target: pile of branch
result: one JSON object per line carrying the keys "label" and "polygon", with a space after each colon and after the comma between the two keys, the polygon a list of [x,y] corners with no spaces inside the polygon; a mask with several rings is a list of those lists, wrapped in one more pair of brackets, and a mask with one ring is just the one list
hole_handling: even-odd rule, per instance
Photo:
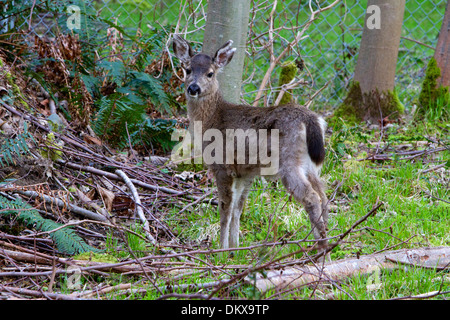
{"label": "pile of branch", "polygon": [[[48,125],[42,124],[43,120],[37,118],[26,112],[20,111],[14,107],[0,101],[1,105],[13,116],[18,117],[30,123],[37,129],[34,134],[36,141],[43,141],[42,135],[50,133],[64,143],[63,147],[41,144],[35,148],[35,158],[42,158],[38,151],[42,148],[47,148],[62,152],[62,156],[55,159],[46,165],[46,175],[51,177],[49,181],[54,181],[56,185],[66,191],[62,196],[54,194],[49,186],[21,186],[14,184],[8,185],[0,190],[9,194],[18,194],[27,199],[37,199],[48,204],[56,206],[88,219],[99,221],[106,221],[111,218],[111,212],[121,205],[133,209],[143,224],[146,231],[153,244],[157,244],[150,233],[147,219],[144,214],[149,204],[173,202],[176,197],[197,201],[205,200],[204,191],[199,187],[163,172],[161,167],[154,164],[150,161],[133,161],[125,157],[121,159],[114,153],[107,154],[109,150],[105,145],[103,149],[96,143],[90,143],[96,139],[85,134],[82,139],[69,130],[62,132],[52,131]],[[102,206],[98,204],[89,196],[78,190],[74,193],[67,190],[70,185],[63,185],[62,179],[72,182],[72,187],[75,183],[84,183],[91,180],[96,181],[88,186],[92,192],[97,191],[101,198]],[[156,225],[161,224],[156,217],[151,217],[156,221]],[[37,167],[45,158],[35,162]],[[145,214],[152,216],[152,211]],[[127,210],[123,210],[126,215]],[[137,189],[141,190],[140,194]]]}

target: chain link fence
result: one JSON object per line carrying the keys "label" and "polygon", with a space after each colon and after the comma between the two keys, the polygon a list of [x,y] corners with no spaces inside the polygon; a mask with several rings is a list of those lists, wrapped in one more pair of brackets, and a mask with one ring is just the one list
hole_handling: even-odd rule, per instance
{"label": "chain link fence", "polygon": [[[296,88],[294,94],[300,103],[321,89],[315,100],[315,107],[335,106],[341,102],[352,79],[364,22],[367,0],[343,0],[340,4],[322,14],[310,27],[307,32],[307,37],[300,42],[285,59],[303,61],[304,69],[297,77],[305,79],[310,85]],[[162,28],[169,30],[182,30],[188,33],[187,39],[201,42],[203,35],[203,28],[206,22],[207,0],[95,0],[63,1],[51,1],[56,6],[66,7],[74,3],[83,5],[89,10],[93,10],[102,18],[111,20],[131,32],[140,29],[144,35],[149,29]],[[412,105],[419,92],[427,62],[433,54],[446,6],[446,0],[407,0],[397,66],[396,91],[407,109]],[[251,102],[267,69],[269,57],[268,52],[262,48],[268,40],[268,19],[273,7],[273,0],[252,0],[252,6],[249,36],[248,57],[244,74],[243,97],[247,102]],[[287,46],[293,37],[295,26],[300,26],[307,21],[309,12],[309,1],[287,0],[278,0],[273,20],[275,30],[279,30],[274,47],[275,55]],[[52,10],[47,13],[40,12],[21,19],[19,27],[39,35],[52,36],[57,29],[59,17]],[[266,98],[269,102],[273,100],[277,90],[278,69],[276,69],[269,83]],[[2,19],[0,26],[5,32],[14,21],[10,19]],[[321,7],[331,3],[331,1],[321,1]],[[28,1],[31,5],[33,0],[22,0],[22,4]]]}

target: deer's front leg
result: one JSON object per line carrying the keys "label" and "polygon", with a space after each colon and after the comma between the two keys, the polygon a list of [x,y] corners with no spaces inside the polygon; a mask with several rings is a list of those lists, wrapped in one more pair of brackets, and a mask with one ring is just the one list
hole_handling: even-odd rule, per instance
{"label": "deer's front leg", "polygon": [[240,218],[252,183],[252,179],[242,178],[234,178],[231,189],[231,204],[230,209],[231,217],[230,236],[229,243],[230,247],[235,248],[239,247]]}
{"label": "deer's front leg", "polygon": [[215,176],[219,199],[220,228],[220,247],[224,249],[229,249],[229,244],[230,226],[232,218],[231,206],[232,198],[232,190],[233,178],[227,175],[226,172],[215,172]]}

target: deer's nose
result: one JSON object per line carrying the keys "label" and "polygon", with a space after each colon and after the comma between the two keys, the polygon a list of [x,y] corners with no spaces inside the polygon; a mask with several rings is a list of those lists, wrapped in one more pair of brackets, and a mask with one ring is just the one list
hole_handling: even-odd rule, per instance
{"label": "deer's nose", "polygon": [[201,91],[200,87],[196,84],[192,84],[188,87],[187,91],[189,95],[194,96],[198,95],[202,92]]}

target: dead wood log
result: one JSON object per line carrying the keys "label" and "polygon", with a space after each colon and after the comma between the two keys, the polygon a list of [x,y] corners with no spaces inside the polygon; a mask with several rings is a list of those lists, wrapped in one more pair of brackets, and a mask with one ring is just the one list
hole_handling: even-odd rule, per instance
{"label": "dead wood log", "polygon": [[337,280],[341,280],[354,275],[367,275],[377,270],[385,269],[390,270],[394,269],[406,264],[412,266],[441,270],[450,268],[450,247],[436,247],[434,248],[404,249],[365,256],[358,258],[351,258],[327,263],[323,265],[290,267],[278,270],[273,270],[266,273],[266,275],[257,274],[256,278],[246,277],[246,282],[254,286],[262,292],[272,289],[279,289],[294,288],[318,281]]}

